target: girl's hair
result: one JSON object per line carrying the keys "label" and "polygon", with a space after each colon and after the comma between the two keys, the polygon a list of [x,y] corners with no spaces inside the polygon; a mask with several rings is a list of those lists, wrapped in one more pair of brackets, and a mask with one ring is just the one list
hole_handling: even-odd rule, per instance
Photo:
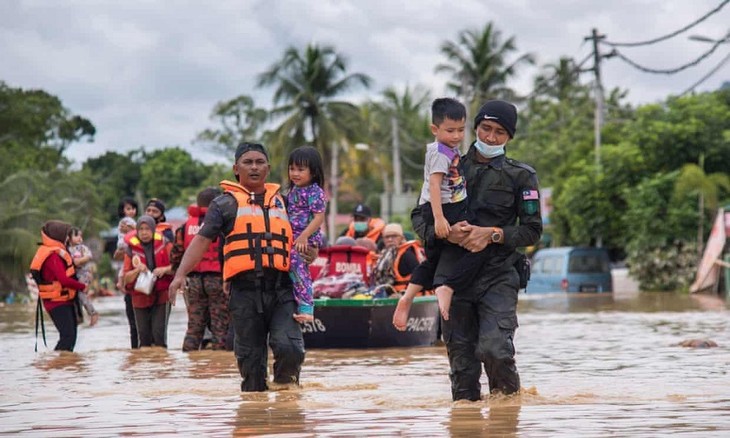
{"label": "girl's hair", "polygon": [[82,234],[82,232],[80,228],[73,226],[69,229],[68,236],[69,238]]}
{"label": "girl's hair", "polygon": [[123,197],[120,201],[118,205],[118,216],[121,220],[125,216],[124,208],[127,204],[132,206],[136,209],[135,210],[139,211],[138,204],[134,198],[130,197]]}
{"label": "girl's hair", "polygon": [[[312,179],[311,183],[317,183],[320,187],[324,188],[324,173],[321,156],[316,148],[309,146],[303,146],[293,150],[289,157],[288,166],[296,165],[309,167]],[[289,190],[291,190],[294,186],[293,182],[289,179]]]}

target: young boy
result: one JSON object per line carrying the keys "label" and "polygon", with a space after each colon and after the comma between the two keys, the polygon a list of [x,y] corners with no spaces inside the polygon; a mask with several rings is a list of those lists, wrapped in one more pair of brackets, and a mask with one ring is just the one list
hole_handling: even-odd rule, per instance
{"label": "young boy", "polygon": [[437,141],[428,145],[424,167],[424,182],[419,201],[422,215],[428,224],[433,224],[437,240],[433,242],[426,242],[426,261],[422,262],[414,271],[409,284],[394,313],[393,322],[397,329],[405,330],[409,310],[414,297],[421,290],[435,287],[440,313],[445,320],[449,319],[450,302],[454,291],[464,288],[474,277],[484,260],[480,253],[472,254],[466,253],[455,272],[451,272],[442,285],[439,280],[434,278],[440,255],[449,233],[451,224],[469,219],[466,196],[466,182],[458,167],[460,156],[458,148],[464,136],[466,111],[464,105],[452,98],[438,98],[432,104],[432,118],[431,131]]}

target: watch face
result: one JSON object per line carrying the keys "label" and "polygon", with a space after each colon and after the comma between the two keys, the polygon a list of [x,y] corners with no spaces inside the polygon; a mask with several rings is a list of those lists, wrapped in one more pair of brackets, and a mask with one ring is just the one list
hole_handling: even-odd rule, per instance
{"label": "watch face", "polygon": [[493,242],[500,242],[501,240],[501,234],[496,232],[492,234],[492,238]]}

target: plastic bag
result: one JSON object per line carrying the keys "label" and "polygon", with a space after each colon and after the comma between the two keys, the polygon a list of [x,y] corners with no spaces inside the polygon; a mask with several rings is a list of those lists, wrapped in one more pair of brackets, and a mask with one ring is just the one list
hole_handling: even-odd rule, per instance
{"label": "plastic bag", "polygon": [[147,270],[146,271],[140,272],[137,278],[135,283],[134,290],[145,294],[146,295],[150,295],[153,289],[156,279],[156,277],[151,271]]}

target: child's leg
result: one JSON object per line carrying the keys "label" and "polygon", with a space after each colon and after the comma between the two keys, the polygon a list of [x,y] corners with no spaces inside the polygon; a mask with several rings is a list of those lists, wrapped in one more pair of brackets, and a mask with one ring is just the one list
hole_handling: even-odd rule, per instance
{"label": "child's leg", "polygon": [[433,275],[438,259],[437,253],[432,259],[428,259],[418,265],[414,270],[411,276],[411,281],[407,286],[404,295],[400,298],[393,316],[393,323],[396,329],[403,332],[406,328],[409,313],[414,297],[425,288],[423,286],[431,286]]}
{"label": "child's leg", "polygon": [[296,249],[292,249],[291,254],[291,259],[290,276],[293,283],[294,295],[298,305],[298,310],[292,317],[300,323],[313,321],[313,306],[314,308],[312,283],[308,265],[305,263]]}
{"label": "child's leg", "polygon": [[451,289],[451,293],[455,292],[459,293],[469,287],[476,278],[487,258],[487,248],[477,253],[465,252],[454,265],[453,269],[443,283],[443,285]]}
{"label": "child's leg", "polygon": [[449,314],[450,306],[453,295],[454,290],[450,287],[444,284],[439,286],[435,290],[435,294],[437,297],[439,309],[441,315],[444,320],[449,320]]}

